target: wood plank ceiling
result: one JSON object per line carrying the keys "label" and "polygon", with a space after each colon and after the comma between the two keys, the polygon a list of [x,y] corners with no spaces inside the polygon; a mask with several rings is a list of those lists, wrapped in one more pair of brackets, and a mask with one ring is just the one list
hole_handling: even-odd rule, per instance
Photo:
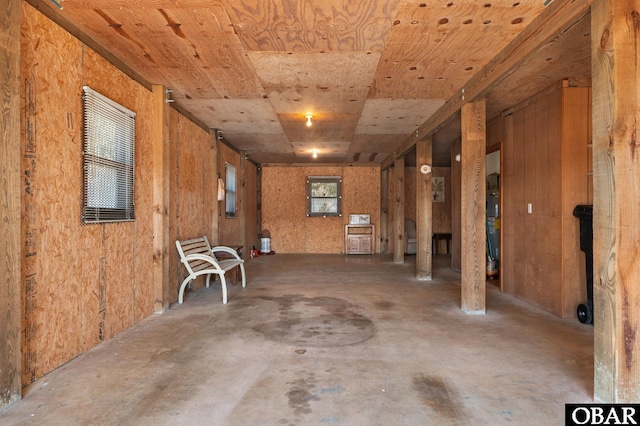
{"label": "wood plank ceiling", "polygon": [[[32,0],[28,1],[99,51],[107,52],[150,84],[161,84],[172,90],[173,102],[210,128],[220,130],[224,139],[257,163],[358,163],[379,164],[402,149],[408,138],[476,73],[545,9],[550,0],[231,0],[60,0],[58,9],[56,0]],[[546,53],[527,78],[530,86],[540,79],[539,67],[548,69],[542,79],[552,80],[566,77],[576,66],[566,61],[563,69],[549,71],[560,53]],[[434,165],[448,165],[450,143],[457,138],[455,126],[434,139]],[[490,116],[509,106],[497,93],[489,100]],[[582,49],[576,49],[577,41],[571,42],[577,59],[588,65],[588,36]],[[516,90],[523,80],[512,79],[503,85],[507,92]],[[313,127],[305,126],[305,115],[312,115]],[[312,159],[312,150],[318,150],[318,159]],[[575,32],[588,33],[588,27]]]}

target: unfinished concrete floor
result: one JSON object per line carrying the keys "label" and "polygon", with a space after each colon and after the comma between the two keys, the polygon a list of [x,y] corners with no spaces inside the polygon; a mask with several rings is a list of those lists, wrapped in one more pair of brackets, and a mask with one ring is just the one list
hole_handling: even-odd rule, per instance
{"label": "unfinished concrete floor", "polygon": [[467,315],[460,311],[460,276],[448,269],[448,256],[435,256],[433,282],[418,281],[414,276],[415,256],[408,256],[405,264],[394,264],[388,255],[279,255],[257,257],[247,264],[248,287],[229,286],[229,303],[222,306],[220,285],[191,291],[182,305],[174,305],[164,314],[150,317],[35,382],[25,390],[24,398],[0,416],[0,424],[95,425],[494,425],[505,424],[558,425],[564,422],[564,403],[592,402],[593,362],[593,328],[572,319],[561,319],[498,291],[495,286],[487,285],[487,315]]}

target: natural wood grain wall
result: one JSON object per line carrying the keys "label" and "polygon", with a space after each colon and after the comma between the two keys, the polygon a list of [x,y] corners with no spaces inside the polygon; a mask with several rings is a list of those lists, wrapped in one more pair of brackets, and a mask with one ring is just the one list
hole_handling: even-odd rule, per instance
{"label": "natural wood grain wall", "polygon": [[[24,289],[23,384],[29,383],[54,368],[123,330],[153,312],[152,259],[152,187],[147,180],[152,174],[150,133],[153,121],[151,93],[133,81],[31,7],[22,3],[22,91],[25,95],[23,128],[29,129],[22,139],[22,173],[30,178],[23,182],[23,275]],[[82,195],[82,129],[81,92],[83,83],[137,113],[136,124],[135,194],[136,222],[81,226],[80,211]]]}
{"label": "natural wood grain wall", "polygon": [[21,2],[17,0],[1,0],[0,8],[4,12],[0,16],[0,56],[3,65],[0,69],[0,87],[2,87],[2,115],[0,115],[0,233],[2,240],[0,247],[0,275],[2,281],[0,291],[0,412],[19,399],[21,395],[21,350],[20,346],[21,326],[21,295],[20,216],[21,173],[20,166],[20,56],[20,28]]}
{"label": "natural wood grain wall", "polygon": [[[513,114],[493,124],[502,127],[504,138],[503,148],[504,168],[501,174],[503,213],[501,220],[503,239],[501,266],[503,291],[513,294],[557,315],[565,317],[575,316],[577,305],[586,302],[586,286],[584,266],[584,255],[579,248],[579,220],[572,215],[574,206],[588,203],[588,155],[587,148],[589,141],[589,87],[568,87],[566,82],[559,82],[515,108]],[[531,213],[527,212],[530,203]]]}
{"label": "natural wood grain wall", "polygon": [[[330,166],[304,167],[264,166],[262,170],[262,229],[268,229],[271,235],[271,249],[277,253],[344,253],[344,224],[348,223],[348,214],[370,214],[372,223],[378,226],[380,218],[380,167],[356,166],[352,167]],[[342,217],[307,217],[307,187],[306,180],[308,176],[342,176]],[[376,242],[376,251],[379,251],[379,242]]]}

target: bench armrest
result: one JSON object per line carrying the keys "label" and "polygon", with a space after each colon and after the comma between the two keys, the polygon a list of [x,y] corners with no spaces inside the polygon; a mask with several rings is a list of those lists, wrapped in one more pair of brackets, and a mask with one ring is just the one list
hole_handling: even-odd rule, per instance
{"label": "bench armrest", "polygon": [[232,255],[237,260],[241,262],[243,262],[243,261],[238,254],[236,250],[227,246],[216,246],[211,249],[211,252],[215,255],[216,252],[224,252]]}

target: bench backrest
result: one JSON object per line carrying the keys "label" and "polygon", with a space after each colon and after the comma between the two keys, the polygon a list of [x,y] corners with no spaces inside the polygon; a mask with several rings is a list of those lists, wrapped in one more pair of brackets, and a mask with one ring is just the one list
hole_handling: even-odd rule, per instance
{"label": "bench backrest", "polygon": [[187,255],[194,254],[203,254],[212,257],[217,263],[218,261],[212,252],[207,236],[202,237],[183,241],[176,241],[176,245],[182,262],[186,267],[194,272],[211,267],[211,263],[196,259],[187,262],[185,258]]}

